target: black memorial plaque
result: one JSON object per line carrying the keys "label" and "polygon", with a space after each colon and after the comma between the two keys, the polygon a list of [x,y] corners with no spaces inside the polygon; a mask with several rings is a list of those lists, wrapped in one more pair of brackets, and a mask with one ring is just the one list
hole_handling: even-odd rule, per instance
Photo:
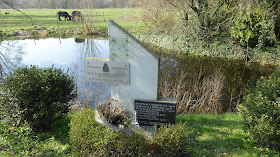
{"label": "black memorial plaque", "polygon": [[147,125],[152,126],[156,125],[160,126],[164,125],[175,124],[176,114],[176,102],[167,102],[151,101],[147,101],[135,100],[135,106],[136,114],[136,118],[140,126],[141,125]]}

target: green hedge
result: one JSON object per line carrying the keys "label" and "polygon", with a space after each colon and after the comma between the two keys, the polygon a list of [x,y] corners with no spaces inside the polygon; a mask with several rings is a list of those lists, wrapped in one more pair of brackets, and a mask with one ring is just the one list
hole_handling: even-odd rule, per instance
{"label": "green hedge", "polygon": [[147,138],[147,136],[135,132],[130,135],[122,132],[117,132],[98,124],[95,120],[94,109],[87,108],[77,112],[71,119],[70,126],[70,130],[69,134],[70,138],[73,155],[80,156],[183,156],[187,155],[184,153],[187,146],[187,138],[185,129],[183,124],[176,125],[167,127],[162,127],[156,130],[151,139]]}

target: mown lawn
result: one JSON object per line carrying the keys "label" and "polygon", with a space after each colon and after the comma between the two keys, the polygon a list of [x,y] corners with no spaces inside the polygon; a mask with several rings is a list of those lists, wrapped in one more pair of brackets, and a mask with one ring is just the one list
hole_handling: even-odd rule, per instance
{"label": "mown lawn", "polygon": [[[186,123],[186,129],[188,133],[188,148],[187,153],[193,156],[209,156],[213,157],[218,156],[236,156],[240,157],[249,156],[247,157],[256,156],[280,156],[277,153],[267,148],[263,148],[257,144],[253,139],[249,139],[247,133],[242,130],[242,118],[237,114],[228,113],[220,115],[200,114],[177,115],[177,123],[183,122]],[[69,128],[68,124],[71,116],[69,116],[54,124],[55,128],[51,131],[43,133],[35,133],[25,128],[16,128],[10,127],[11,128],[4,127],[0,122],[0,156],[71,156],[71,147],[69,140],[68,132]]]}
{"label": "mown lawn", "polygon": [[186,128],[189,135],[189,146],[188,151],[194,156],[237,156],[241,157],[248,156],[248,157],[255,156],[280,156],[277,153],[267,148],[263,148],[259,145],[252,139],[248,139],[248,134],[243,129],[242,117],[238,114],[234,113],[228,113],[219,115],[209,114],[197,114],[179,115],[176,117],[178,122],[186,122]]}

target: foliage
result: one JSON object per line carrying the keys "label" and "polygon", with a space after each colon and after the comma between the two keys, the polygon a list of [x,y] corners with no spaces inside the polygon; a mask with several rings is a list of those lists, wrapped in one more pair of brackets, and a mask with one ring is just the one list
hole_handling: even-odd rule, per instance
{"label": "foliage", "polygon": [[267,78],[263,78],[257,81],[256,87],[251,87],[247,88],[246,93],[244,97],[245,101],[240,107],[240,112],[244,119],[244,122],[246,126],[245,129],[250,133],[250,137],[254,138],[260,143],[265,146],[269,146],[279,151],[280,151],[280,105],[279,107],[280,99],[280,69],[278,68]]}
{"label": "foliage", "polygon": [[143,133],[134,132],[128,128],[125,130],[118,132],[114,132],[114,131],[99,124],[95,121],[95,117],[94,110],[87,108],[76,113],[72,118],[70,124],[70,132],[69,132],[72,148],[74,154],[80,156],[144,156],[146,155],[157,156],[161,155],[166,156],[174,155],[178,156],[182,155],[186,147],[187,147],[186,142],[187,142],[185,129],[183,124],[171,126],[166,126],[158,128],[151,139],[148,139]]}
{"label": "foliage", "polygon": [[[178,123],[185,123],[184,127],[186,130],[188,143],[187,144],[186,156],[263,156],[276,157],[280,154],[267,148],[263,148],[255,143],[254,139],[247,138],[248,134],[242,130],[243,125],[242,122],[242,117],[238,114],[227,113],[218,115],[210,114],[195,114],[177,115],[176,119]],[[69,140],[66,128],[70,118],[75,118],[76,110],[72,116],[72,112],[67,116],[54,123],[55,128],[50,132],[35,133],[28,126],[18,127],[12,127],[5,125],[0,120],[0,156],[75,156],[75,154],[71,154],[72,150],[70,146]],[[131,136],[120,134],[118,142],[113,146],[114,152],[122,154],[129,153],[130,152],[133,157],[132,151],[137,150],[139,156],[157,156],[153,152],[156,145],[151,142],[147,145],[145,141],[141,140],[140,134],[135,134]],[[140,152],[144,146],[149,149],[145,149],[145,155]],[[133,149],[127,149],[128,145]],[[140,145],[134,144],[144,142]],[[76,156],[82,156],[77,154],[76,154]],[[107,154],[108,157],[111,154]]]}
{"label": "foliage", "polygon": [[36,129],[47,129],[52,126],[50,124],[64,115],[67,114],[69,105],[68,102],[73,99],[77,94],[73,92],[74,88],[74,80],[68,74],[64,74],[62,70],[53,68],[41,68],[34,66],[29,67],[21,68],[16,69],[14,72],[3,79],[0,85],[1,89],[0,102],[2,119],[3,118],[8,121],[11,125],[16,126],[22,125],[26,122],[30,124],[30,126]]}
{"label": "foliage", "polygon": [[[176,124],[178,125],[165,126],[159,127],[161,128],[156,128],[156,130],[154,134],[152,139],[153,143],[150,147],[153,148],[154,153],[153,151],[152,155],[159,156],[167,156],[165,157],[174,156],[186,156],[187,140],[187,133],[185,129],[185,124]],[[151,146],[156,145],[153,147]]]}
{"label": "foliage", "polygon": [[117,134],[117,137],[113,143],[111,150],[111,156],[121,156],[125,157],[129,156],[134,157],[145,156],[146,154],[146,152],[149,141],[146,136],[135,132],[130,135],[122,132],[119,132],[114,134]]}
{"label": "foliage", "polygon": [[24,126],[14,127],[6,125],[3,121],[0,121],[0,142],[1,140],[0,149],[0,156],[69,156],[70,150],[69,140],[68,135],[68,130],[65,128],[68,128],[68,123],[69,115],[60,119],[60,123],[62,121],[64,122],[59,124],[61,125],[55,127],[51,132],[34,132],[34,130],[27,125]]}
{"label": "foliage", "polygon": [[98,124],[95,120],[95,116],[94,112],[91,108],[87,108],[77,112],[72,118],[70,124],[70,130],[69,134],[71,142],[73,153],[79,156],[127,156],[129,155],[136,156],[136,154],[143,154],[146,144],[145,138],[137,134],[127,135],[120,132],[116,132],[102,125]]}
{"label": "foliage", "polygon": [[269,16],[265,11],[265,15],[263,10],[257,9],[251,9],[241,13],[236,17],[234,25],[231,28],[231,36],[237,40],[238,40],[241,45],[245,47],[249,46],[250,47],[254,47],[258,45],[262,47],[263,46],[269,46],[273,45],[276,39],[275,37],[274,30],[275,21],[273,17],[269,17],[270,13]]}
{"label": "foliage", "polygon": [[182,38],[190,37],[201,40],[202,39],[209,39],[215,36],[220,35],[225,31],[226,31],[232,14],[233,7],[236,3],[236,1],[226,1],[220,0],[218,1],[208,0],[156,0],[154,1],[139,1],[138,5],[143,8],[143,19],[151,28],[151,32],[155,33],[156,32],[173,34],[177,37],[184,37]]}

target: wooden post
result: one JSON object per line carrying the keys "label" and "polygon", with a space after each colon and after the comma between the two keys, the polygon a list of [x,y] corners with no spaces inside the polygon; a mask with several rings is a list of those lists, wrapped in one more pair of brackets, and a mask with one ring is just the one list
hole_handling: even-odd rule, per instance
{"label": "wooden post", "polygon": [[103,19],[105,23],[105,18],[104,13],[103,11]]}
{"label": "wooden post", "polygon": [[97,15],[97,11],[94,16],[93,22],[98,21],[96,19]]}
{"label": "wooden post", "polygon": [[3,17],[3,25],[5,28],[5,23],[4,16]]}
{"label": "wooden post", "polygon": [[33,23],[31,15],[30,14],[31,24],[32,26],[33,24]]}

